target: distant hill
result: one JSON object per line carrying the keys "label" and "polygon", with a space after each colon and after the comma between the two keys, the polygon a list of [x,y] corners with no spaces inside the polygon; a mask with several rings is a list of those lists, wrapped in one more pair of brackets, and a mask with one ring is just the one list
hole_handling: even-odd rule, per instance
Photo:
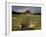
{"label": "distant hill", "polygon": [[24,12],[16,12],[12,11],[12,14],[23,14],[21,13],[26,14],[30,14],[37,15],[41,15],[41,13],[32,13],[28,10]]}
{"label": "distant hill", "polygon": [[21,14],[21,12],[16,12],[12,11],[12,14]]}
{"label": "distant hill", "polygon": [[33,15],[41,15],[41,13],[33,13]]}
{"label": "distant hill", "polygon": [[23,13],[27,14],[32,14],[31,11],[28,10]]}

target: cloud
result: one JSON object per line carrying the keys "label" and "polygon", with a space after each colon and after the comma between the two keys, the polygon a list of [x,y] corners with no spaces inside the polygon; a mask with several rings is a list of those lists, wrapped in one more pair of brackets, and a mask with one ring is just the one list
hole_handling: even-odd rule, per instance
{"label": "cloud", "polygon": [[41,7],[30,7],[26,6],[28,7],[24,6],[13,6],[12,9],[13,11],[20,12],[25,12],[27,10],[31,11],[33,13],[40,13],[41,11]]}

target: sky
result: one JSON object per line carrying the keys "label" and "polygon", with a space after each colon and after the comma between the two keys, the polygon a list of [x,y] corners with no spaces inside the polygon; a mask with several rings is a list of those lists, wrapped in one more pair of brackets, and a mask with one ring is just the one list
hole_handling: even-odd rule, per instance
{"label": "sky", "polygon": [[25,6],[12,6],[12,10],[16,12],[25,12],[27,10],[31,11],[33,13],[41,13],[41,7],[37,7]]}

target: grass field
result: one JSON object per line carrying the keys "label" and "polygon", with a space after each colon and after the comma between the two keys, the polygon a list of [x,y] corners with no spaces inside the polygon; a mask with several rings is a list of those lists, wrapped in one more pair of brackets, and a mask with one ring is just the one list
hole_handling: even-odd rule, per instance
{"label": "grass field", "polygon": [[[25,24],[24,25],[29,27],[30,26],[32,28],[34,28],[34,30],[40,30],[41,28],[41,15],[26,15],[22,14],[24,15],[12,16],[12,31],[14,31],[21,30],[21,26],[22,28],[21,24]],[[32,24],[32,25],[31,26],[31,24]],[[27,30],[28,30],[28,29],[27,28]],[[31,29],[30,28],[30,30],[31,30]]]}

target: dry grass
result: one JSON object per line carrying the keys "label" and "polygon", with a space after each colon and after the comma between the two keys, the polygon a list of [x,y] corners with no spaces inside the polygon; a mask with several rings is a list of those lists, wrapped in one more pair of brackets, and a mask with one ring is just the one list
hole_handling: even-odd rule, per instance
{"label": "dry grass", "polygon": [[[41,28],[41,16],[39,15],[23,15],[25,14],[17,16],[12,16],[12,31],[14,31],[21,30],[21,26],[22,28],[21,24],[25,24],[23,25],[27,26],[31,28],[34,28],[34,30],[40,30]],[[27,30],[28,30],[28,29],[27,28]],[[31,30],[31,29],[30,28],[30,30]]]}

